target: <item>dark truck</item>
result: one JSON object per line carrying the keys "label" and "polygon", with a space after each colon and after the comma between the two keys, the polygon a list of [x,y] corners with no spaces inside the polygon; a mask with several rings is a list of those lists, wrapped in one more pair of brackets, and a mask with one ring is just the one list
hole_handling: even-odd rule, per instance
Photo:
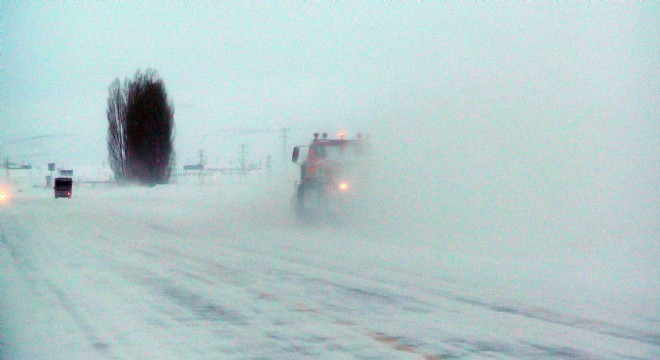
{"label": "dark truck", "polygon": [[54,194],[56,199],[60,197],[64,197],[71,198],[72,192],[72,178],[60,177],[54,179]]}

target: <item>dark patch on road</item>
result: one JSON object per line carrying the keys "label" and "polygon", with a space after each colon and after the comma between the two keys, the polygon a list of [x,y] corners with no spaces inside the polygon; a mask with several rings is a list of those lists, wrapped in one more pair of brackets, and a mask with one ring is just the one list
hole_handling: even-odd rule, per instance
{"label": "dark patch on road", "polygon": [[569,347],[561,346],[554,347],[545,345],[530,343],[529,345],[536,349],[543,351],[539,356],[546,357],[562,358],[573,359],[592,359],[593,357],[585,353],[579,351],[575,349]]}
{"label": "dark patch on road", "polygon": [[18,257],[18,253],[16,249],[10,242],[6,241],[4,234],[0,234],[0,245],[1,243],[3,247],[6,247],[9,252],[9,253],[12,258],[17,259]]}
{"label": "dark patch on road", "polygon": [[510,346],[501,342],[482,340],[475,340],[456,338],[452,338],[444,341],[443,343],[449,344],[464,350],[468,354],[452,354],[452,357],[459,357],[463,355],[482,355],[486,353],[491,354],[501,354],[511,356],[516,356],[514,349]]}
{"label": "dark patch on road", "polygon": [[[244,326],[248,324],[247,319],[240,313],[225,306],[217,304],[210,300],[185,288],[176,285],[166,278],[154,277],[149,278],[142,278],[141,282],[150,286],[158,295],[163,296],[178,305],[190,311],[197,320],[202,320],[220,322],[227,322],[236,325]],[[185,322],[186,318],[178,318],[179,321]]]}
{"label": "dark patch on road", "polygon": [[508,314],[571,327],[628,340],[632,340],[657,346],[660,345],[660,334],[648,332],[611,323],[567,314],[563,314],[545,309],[520,305],[516,306],[490,303],[483,301],[448,294],[444,294],[443,297],[466,304],[484,308],[494,311]]}

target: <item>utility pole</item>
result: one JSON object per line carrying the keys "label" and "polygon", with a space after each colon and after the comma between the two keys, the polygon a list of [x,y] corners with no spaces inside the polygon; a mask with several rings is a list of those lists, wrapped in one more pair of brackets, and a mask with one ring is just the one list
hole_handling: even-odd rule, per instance
{"label": "utility pole", "polygon": [[199,155],[199,162],[198,164],[199,178],[200,183],[203,187],[204,183],[204,175],[205,177],[204,170],[204,150],[200,149],[198,153]]}
{"label": "utility pole", "polygon": [[268,173],[270,174],[272,170],[272,163],[271,165],[272,159],[270,155],[268,155],[266,159],[266,162],[265,166]]}
{"label": "utility pole", "polygon": [[205,150],[201,149],[199,151],[199,164],[202,170],[205,162],[205,156],[204,151]]}

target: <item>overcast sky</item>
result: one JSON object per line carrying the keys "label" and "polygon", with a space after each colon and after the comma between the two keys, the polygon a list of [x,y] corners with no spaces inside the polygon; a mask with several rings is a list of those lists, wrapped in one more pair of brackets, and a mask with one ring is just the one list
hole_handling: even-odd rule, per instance
{"label": "overcast sky", "polygon": [[[590,114],[606,111],[622,122],[620,115],[658,115],[654,113],[638,114],[652,105],[657,94],[658,6],[572,4],[568,5],[511,4],[316,4],[111,2],[67,3],[2,2],[2,137],[6,154],[17,160],[36,161],[36,154],[46,153],[45,158],[67,162],[70,166],[96,164],[106,159],[105,144],[107,87],[113,79],[130,77],[138,68],[155,68],[164,80],[175,107],[177,132],[176,149],[183,161],[194,159],[199,148],[206,148],[211,156],[226,157],[215,141],[223,137],[236,144],[245,141],[255,147],[264,142],[277,144],[277,132],[235,140],[237,135],[216,130],[238,127],[276,130],[286,126],[307,131],[362,131],[392,119],[398,112],[404,128],[441,107],[451,105],[452,110],[442,115],[473,114],[507,123],[506,118],[541,105],[545,113],[560,110]],[[544,131],[551,119],[529,119],[531,132]],[[56,135],[35,141],[12,142],[44,135]],[[423,125],[439,125],[446,120],[438,118]]]}
{"label": "overcast sky", "polygon": [[[638,122],[657,118],[658,60],[658,5],[623,4],[531,4],[363,3],[359,4],[192,2],[2,2],[2,84],[1,135],[3,155],[18,161],[57,161],[71,166],[98,165],[108,158],[105,145],[107,88],[113,79],[131,77],[137,69],[154,68],[161,74],[175,107],[176,141],[179,164],[196,160],[198,149],[205,149],[210,157],[222,162],[237,158],[239,142],[247,142],[256,158],[281,155],[278,128],[292,127],[292,136],[305,141],[313,130],[358,132],[419,131],[429,127],[466,126],[465,130],[494,126],[515,135],[540,136],[558,121],[585,127],[606,125],[619,133],[622,121],[629,127],[646,126]],[[222,130],[236,127],[274,131],[260,135],[239,136]],[[583,115],[609,117],[600,124],[574,124]],[[457,125],[461,117],[471,120],[469,124]]]}

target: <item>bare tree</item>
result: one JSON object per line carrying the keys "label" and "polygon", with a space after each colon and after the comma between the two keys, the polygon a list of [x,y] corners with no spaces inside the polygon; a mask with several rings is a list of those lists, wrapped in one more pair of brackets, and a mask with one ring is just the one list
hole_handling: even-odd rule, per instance
{"label": "bare tree", "polygon": [[108,119],[109,123],[108,142],[110,162],[113,170],[118,180],[136,181],[141,183],[150,185],[167,183],[172,173],[175,162],[173,147],[174,133],[173,105],[168,99],[166,90],[163,82],[158,76],[155,70],[149,69],[143,73],[138,70],[131,81],[126,80],[122,89],[117,79],[110,87],[110,97],[108,101]]}
{"label": "bare tree", "polygon": [[121,86],[119,79],[116,79],[109,87],[108,107],[106,112],[108,123],[108,133],[107,138],[109,157],[109,163],[115,177],[116,181],[121,182],[127,180],[128,176],[126,172],[127,168],[126,151],[126,91]]}

